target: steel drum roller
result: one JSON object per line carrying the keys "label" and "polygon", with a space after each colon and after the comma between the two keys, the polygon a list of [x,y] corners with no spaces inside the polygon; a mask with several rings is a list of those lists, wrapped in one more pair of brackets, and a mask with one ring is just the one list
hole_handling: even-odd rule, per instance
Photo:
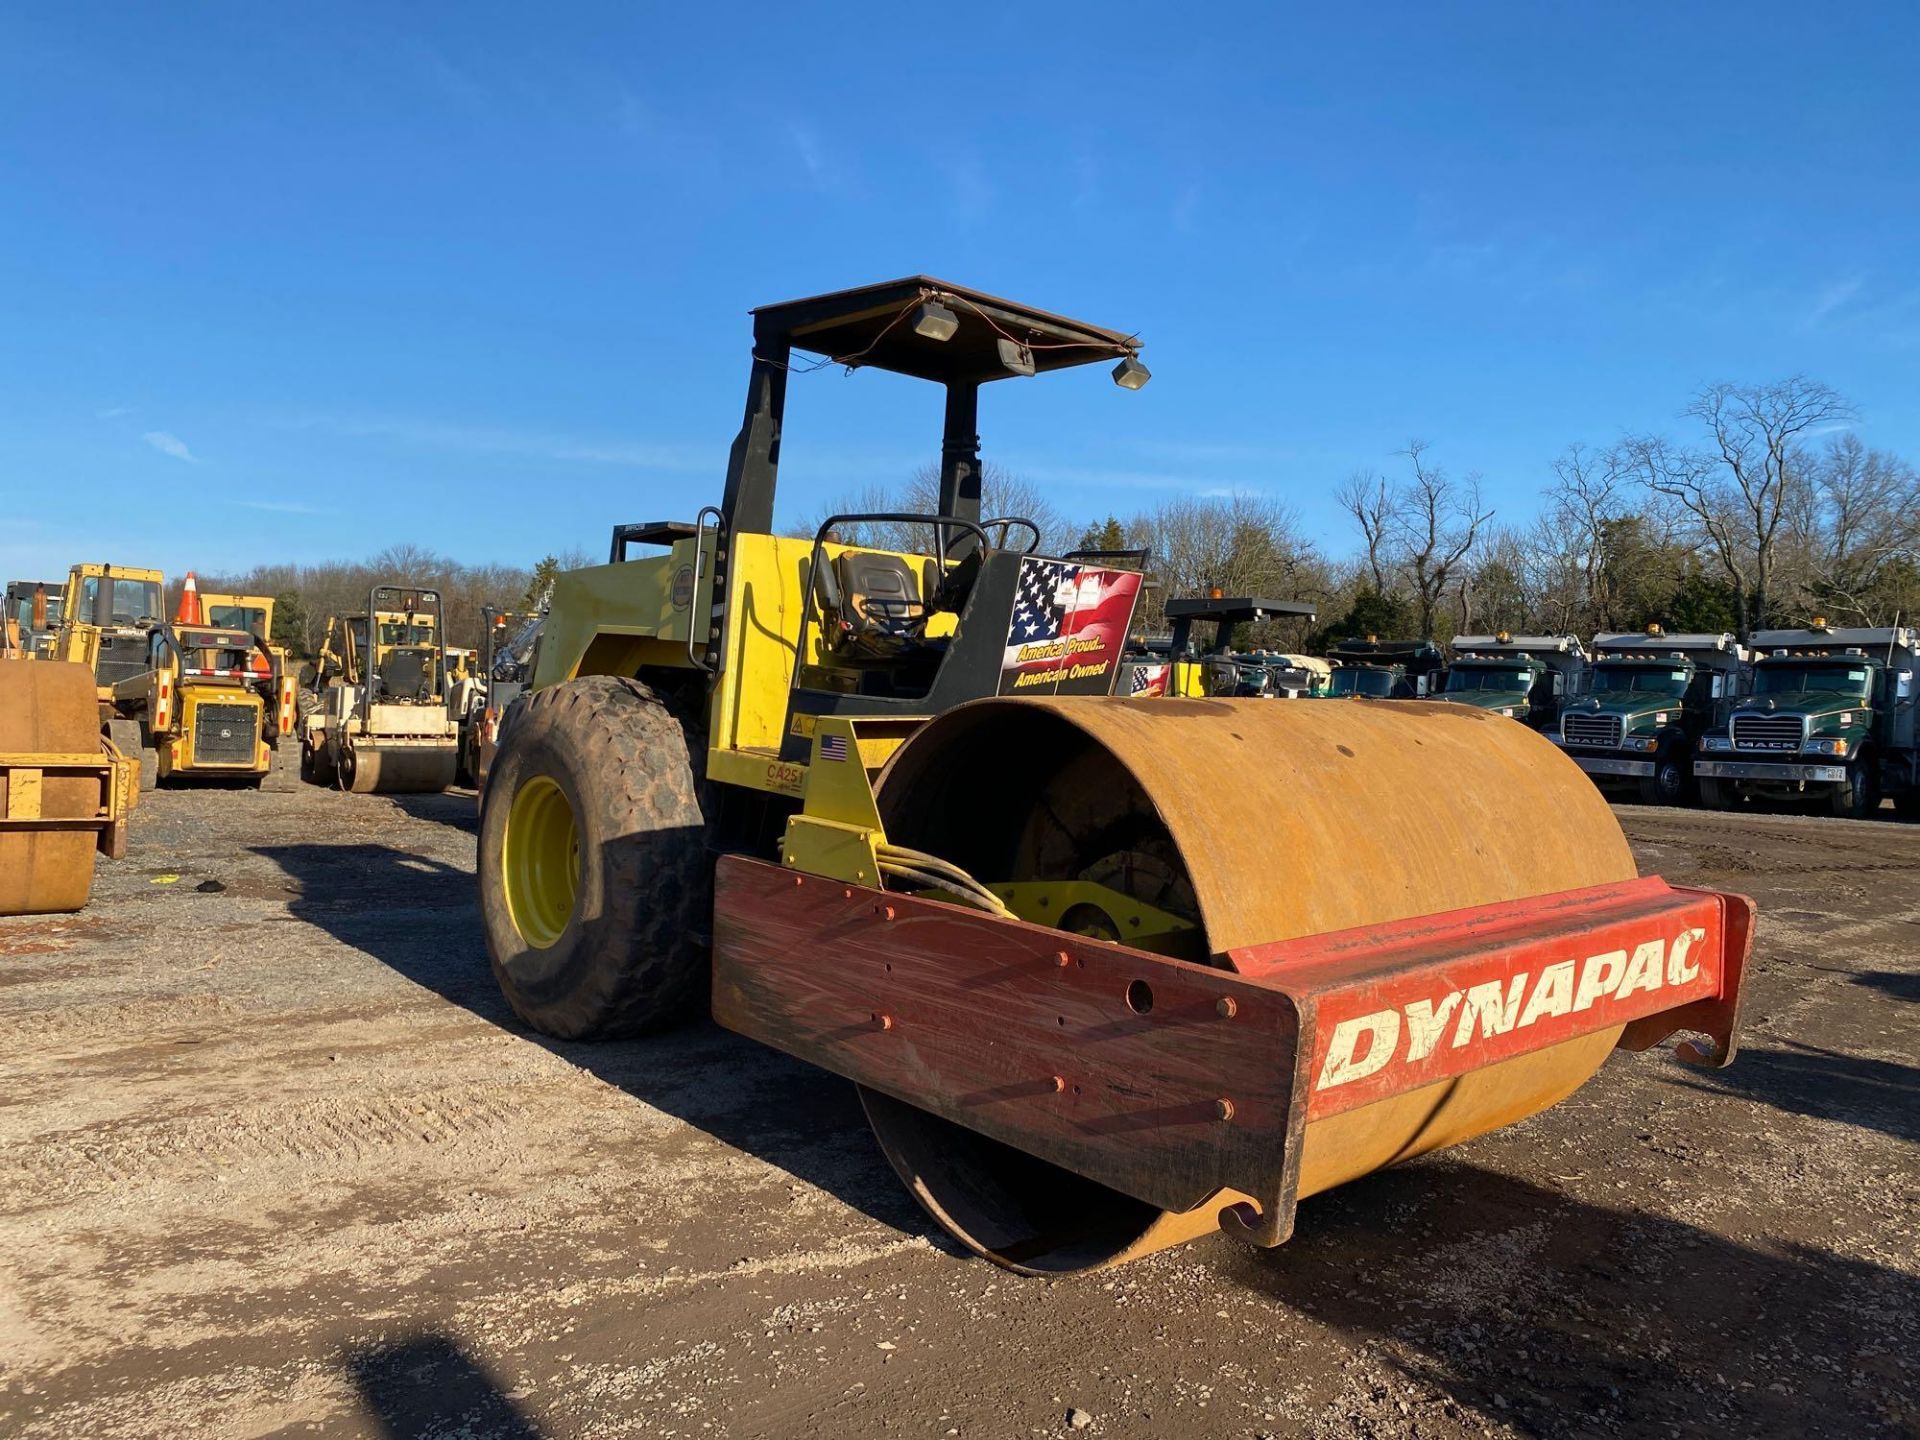
{"label": "steel drum roller", "polygon": [[[986,882],[1091,879],[1197,923],[1204,937],[1196,956],[1218,964],[1229,949],[1631,879],[1637,871],[1618,823],[1587,777],[1549,742],[1516,722],[1466,707],[1416,702],[1054,699],[977,701],[933,720],[900,749],[880,780],[879,806],[890,839],[947,858]],[[1166,1214],[869,1089],[861,1093],[882,1149],[922,1203],[966,1244],[1016,1268],[1053,1274],[1112,1263],[1213,1230],[1230,1193],[1186,1214]],[[1307,1125],[1301,1149],[1301,1197],[1523,1118],[1565,1098],[1600,1066],[1621,1032],[1612,1028]]]}

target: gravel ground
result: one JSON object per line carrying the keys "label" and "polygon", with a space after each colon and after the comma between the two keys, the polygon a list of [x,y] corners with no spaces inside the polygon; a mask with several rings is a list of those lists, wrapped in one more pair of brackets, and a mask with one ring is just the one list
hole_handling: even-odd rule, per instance
{"label": "gravel ground", "polygon": [[100,866],[93,905],[77,917],[0,919],[0,1432],[12,1436],[783,1436],[1300,1436],[1920,1434],[1920,827],[1794,817],[1620,810],[1645,871],[1751,892],[1763,909],[1744,1056],[1726,1072],[1691,1073],[1665,1055],[1615,1056],[1584,1091],[1525,1124],[1304,1203],[1292,1243],[1260,1253],[1219,1237],[1084,1282],[1036,1283],[958,1256],[901,1190],[870,1142],[848,1085],[712,1028],[599,1047],[544,1041],[511,1020],[488,975],[472,899],[472,795],[384,799],[307,790],[291,795],[162,791],[135,814],[130,859]]}

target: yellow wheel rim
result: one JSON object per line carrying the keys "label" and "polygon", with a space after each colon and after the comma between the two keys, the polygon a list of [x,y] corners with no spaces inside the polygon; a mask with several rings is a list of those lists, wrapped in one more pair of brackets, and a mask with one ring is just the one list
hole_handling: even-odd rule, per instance
{"label": "yellow wheel rim", "polygon": [[511,803],[503,844],[506,897],[514,924],[528,944],[541,950],[552,946],[567,927],[578,891],[581,868],[578,828],[571,805],[561,787],[547,776],[535,776],[518,789]]}

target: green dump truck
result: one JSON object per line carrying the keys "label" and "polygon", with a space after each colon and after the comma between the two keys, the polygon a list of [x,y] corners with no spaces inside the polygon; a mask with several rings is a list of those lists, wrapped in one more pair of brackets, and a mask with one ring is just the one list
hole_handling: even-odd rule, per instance
{"label": "green dump truck", "polygon": [[1753,659],[1749,692],[1728,707],[1726,719],[1701,736],[1694,765],[1704,805],[1725,809],[1749,798],[1814,802],[1841,816],[1865,817],[1888,796],[1904,816],[1920,813],[1920,774],[1916,770],[1915,671],[1920,662],[1920,642],[1913,628],[1834,628],[1817,618],[1809,629],[1759,631],[1750,638]]}
{"label": "green dump truck", "polygon": [[1379,641],[1371,635],[1365,639],[1349,639],[1329,648],[1325,658],[1334,666],[1322,698],[1426,698],[1437,690],[1438,678],[1447,663],[1444,653],[1430,641]]}
{"label": "green dump truck", "polygon": [[1552,730],[1565,703],[1578,691],[1587,667],[1587,655],[1578,638],[1571,636],[1526,636],[1501,632],[1495,635],[1457,637],[1453,643],[1455,654],[1437,698],[1516,718],[1539,731]]}
{"label": "green dump truck", "polygon": [[1655,625],[1643,633],[1596,634],[1585,694],[1568,703],[1550,735],[1603,790],[1625,789],[1651,804],[1686,804],[1696,795],[1697,743],[1724,716],[1729,700],[1737,694],[1748,655],[1731,634],[1667,634]]}

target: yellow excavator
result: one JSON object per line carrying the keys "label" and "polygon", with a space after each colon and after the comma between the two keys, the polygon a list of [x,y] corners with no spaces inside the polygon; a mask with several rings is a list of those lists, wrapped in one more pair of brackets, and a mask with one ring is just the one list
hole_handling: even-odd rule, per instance
{"label": "yellow excavator", "polygon": [[[608,563],[559,576],[528,689],[506,712],[484,789],[478,845],[479,901],[494,973],[514,1011],[542,1032],[572,1038],[649,1031],[707,1007],[722,1025],[855,1081],[882,1152],[927,1211],[972,1250],[1023,1273],[1065,1274],[1112,1264],[1216,1230],[1264,1247],[1289,1237],[1300,1198],[1529,1116],[1574,1092],[1615,1049],[1642,1050],[1682,1033],[1681,1059],[1718,1066],[1733,1058],[1752,902],[1640,877],[1618,823],[1582,773],[1539,734],[1477,710],[1440,704],[1116,696],[1142,575],[1097,560],[1052,555],[1031,519],[982,515],[978,400],[984,387],[1098,362],[1129,392],[1148,382],[1136,337],[920,275],[757,309],[745,412],[718,502],[689,519],[616,527]],[[944,392],[937,509],[829,516],[810,538],[777,533],[774,500],[789,382],[826,364],[919,378]],[[876,523],[925,536],[920,549],[842,543]]]}

